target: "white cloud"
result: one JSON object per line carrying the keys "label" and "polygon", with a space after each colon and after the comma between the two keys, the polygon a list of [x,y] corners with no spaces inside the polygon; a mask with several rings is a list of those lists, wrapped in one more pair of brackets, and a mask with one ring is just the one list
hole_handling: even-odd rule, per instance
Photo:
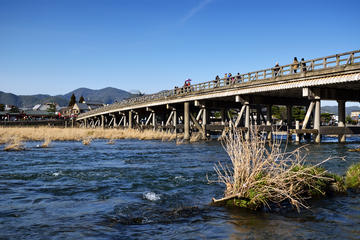
{"label": "white cloud", "polygon": [[182,24],[189,20],[191,18],[202,9],[211,2],[214,0],[204,0],[200,2],[200,4],[190,10],[180,21],[181,24],[182,22]]}

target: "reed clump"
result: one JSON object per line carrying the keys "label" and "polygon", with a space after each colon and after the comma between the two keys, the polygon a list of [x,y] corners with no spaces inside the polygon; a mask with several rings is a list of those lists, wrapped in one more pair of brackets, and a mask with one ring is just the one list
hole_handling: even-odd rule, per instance
{"label": "reed clump", "polygon": [[82,142],[83,145],[90,145],[91,141],[92,143],[92,138],[91,137],[87,137],[83,139]]}
{"label": "reed clump", "polygon": [[51,140],[48,136],[46,139],[45,137],[45,139],[41,146],[43,148],[48,148],[52,141]]}
{"label": "reed clump", "polygon": [[[232,131],[223,139],[224,147],[231,160],[231,167],[220,163],[215,166],[215,170],[218,176],[217,182],[225,184],[224,198],[217,200],[213,198],[213,203],[254,209],[265,207],[271,208],[271,205],[288,202],[299,211],[303,207],[307,209],[306,200],[316,196],[322,196],[329,192],[334,190],[343,191],[344,189],[341,177],[329,173],[324,169],[319,166],[328,159],[314,166],[305,165],[306,155],[301,153],[301,148],[288,152],[281,147],[280,141],[273,141],[269,146],[266,139],[255,130],[251,130],[251,140],[245,140],[242,132]],[[331,187],[336,184],[339,187]]]}
{"label": "reed clump", "polygon": [[11,139],[10,137],[9,143],[8,141],[4,148],[4,151],[21,151],[25,150],[25,149],[24,145],[20,139],[16,137],[12,137]]}
{"label": "reed clump", "polygon": [[360,189],[360,163],[356,163],[358,164],[353,164],[353,165],[349,167],[346,173],[345,179],[345,183],[347,188],[358,189]]}

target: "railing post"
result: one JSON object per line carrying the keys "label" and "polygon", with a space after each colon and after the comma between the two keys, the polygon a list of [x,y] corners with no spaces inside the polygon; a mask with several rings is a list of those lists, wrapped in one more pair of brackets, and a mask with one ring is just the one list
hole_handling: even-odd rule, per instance
{"label": "railing post", "polygon": [[338,55],[336,55],[336,66],[339,66],[340,62],[340,56]]}
{"label": "railing post", "polygon": [[326,63],[327,59],[328,58],[323,58],[323,68],[326,68],[327,66],[327,61]]}

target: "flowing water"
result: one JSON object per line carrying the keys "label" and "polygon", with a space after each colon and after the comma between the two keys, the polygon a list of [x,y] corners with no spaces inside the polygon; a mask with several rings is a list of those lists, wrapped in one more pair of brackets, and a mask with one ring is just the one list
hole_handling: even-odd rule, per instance
{"label": "flowing water", "polygon": [[[220,160],[226,160],[227,156],[220,143],[216,142],[177,145],[173,142],[126,140],[118,140],[113,144],[107,144],[107,140],[96,140],[86,147],[79,142],[53,142],[49,148],[37,148],[38,142],[26,142],[26,151],[0,153],[0,239],[360,239],[360,193],[350,192],[346,195],[332,197],[311,202],[311,209],[299,213],[291,209],[277,209],[254,212],[242,209],[231,209],[210,206],[211,197],[222,197],[224,186],[216,183],[208,183],[207,176],[211,179],[216,178],[212,167]],[[360,147],[357,142],[344,144],[326,143],[319,145],[309,145],[309,160],[316,163],[329,156],[346,156],[346,161],[338,159],[326,163],[325,167],[338,174],[344,174],[348,166],[360,160],[360,152],[348,152],[348,149]]]}

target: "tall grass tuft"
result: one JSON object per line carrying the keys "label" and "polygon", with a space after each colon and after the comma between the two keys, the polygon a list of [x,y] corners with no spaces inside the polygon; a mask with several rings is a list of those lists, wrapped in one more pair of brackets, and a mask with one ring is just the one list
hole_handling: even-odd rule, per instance
{"label": "tall grass tuft", "polygon": [[20,151],[25,150],[25,148],[23,144],[20,139],[16,137],[12,137],[9,142],[5,145],[4,150],[5,151]]}
{"label": "tall grass tuft", "polygon": [[83,145],[90,145],[91,141],[92,143],[92,138],[91,137],[87,137],[82,140]]}
{"label": "tall grass tuft", "polygon": [[[223,145],[231,161],[231,167],[225,164],[220,162],[214,167],[218,177],[217,181],[225,184],[224,198],[217,200],[213,198],[213,203],[227,204],[254,209],[265,206],[269,207],[275,203],[279,204],[287,201],[299,211],[301,207],[307,208],[305,200],[315,195],[324,195],[326,190],[326,184],[332,180],[324,169],[318,167],[321,163],[314,166],[305,166],[305,159],[306,155],[301,154],[300,148],[288,153],[281,147],[281,143],[278,139],[268,145],[266,138],[261,136],[256,129],[251,132],[252,140],[245,140],[243,134],[237,131],[232,131],[223,139]],[[329,160],[325,159],[322,163]]]}
{"label": "tall grass tuft", "polygon": [[346,173],[345,182],[347,188],[354,188],[352,189],[360,188],[360,163],[358,163],[350,166]]}
{"label": "tall grass tuft", "polygon": [[41,146],[43,148],[48,148],[51,143],[51,139],[48,137],[47,136]]}

